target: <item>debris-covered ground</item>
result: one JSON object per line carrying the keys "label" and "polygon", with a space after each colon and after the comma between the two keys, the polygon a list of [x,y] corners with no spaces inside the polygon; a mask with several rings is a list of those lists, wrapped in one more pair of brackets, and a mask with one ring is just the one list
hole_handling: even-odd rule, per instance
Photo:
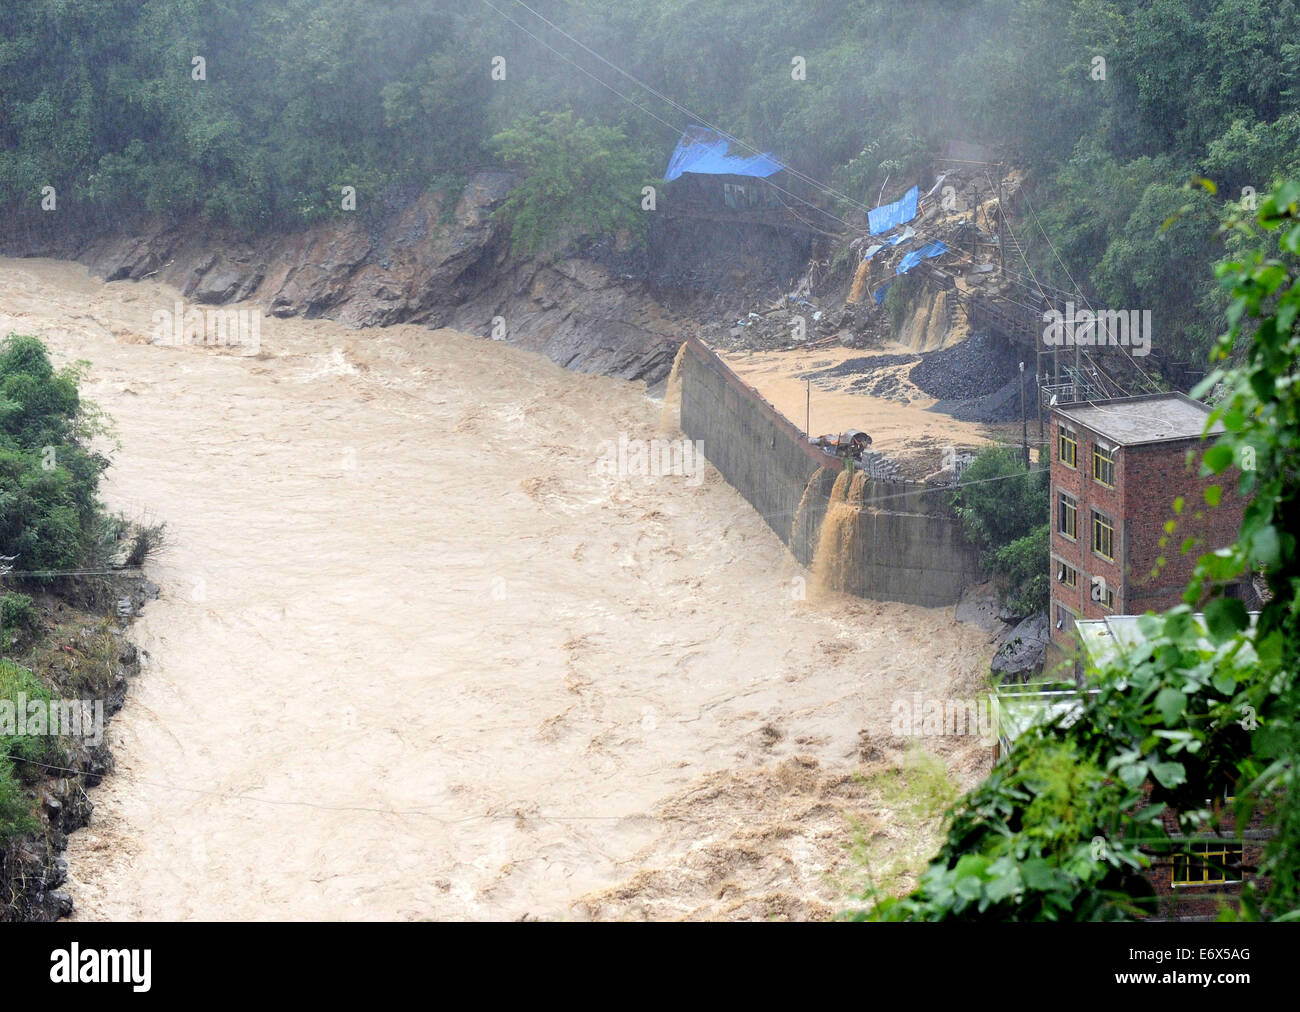
{"label": "debris-covered ground", "polygon": [[[912,406],[982,426],[1008,424],[1020,420],[1019,360],[1025,356],[999,335],[984,329],[971,330],[966,309],[972,296],[1014,298],[1019,253],[1001,213],[1020,187],[1019,175],[1013,172],[1001,179],[1001,196],[991,168],[947,163],[922,189],[919,214],[913,221],[879,237],[863,233],[824,261],[813,261],[794,289],[747,301],[737,293],[715,297],[698,329],[702,338],[725,355],[788,352],[794,368],[790,378],[811,383],[812,392],[859,395],[898,406]],[[900,261],[924,245],[942,242],[947,251],[908,271],[907,301],[902,309],[877,303],[875,296],[897,280]],[[952,444],[919,426],[905,445],[892,448],[890,457],[915,457],[917,449],[928,442],[941,448]],[[941,456],[941,449],[902,469],[910,476],[934,471],[929,458]],[[791,419],[802,426],[804,413],[790,396]],[[835,428],[824,421],[813,425],[818,432]],[[869,352],[844,359],[844,349]],[[1035,412],[1031,389],[1025,411]]]}

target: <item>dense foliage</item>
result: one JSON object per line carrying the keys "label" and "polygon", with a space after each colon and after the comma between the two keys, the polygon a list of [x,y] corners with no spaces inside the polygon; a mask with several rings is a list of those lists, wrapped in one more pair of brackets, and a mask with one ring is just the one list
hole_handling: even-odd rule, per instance
{"label": "dense foliage", "polygon": [[[37,828],[38,824],[32,814],[32,798],[24,781],[29,783],[44,772],[44,765],[57,763],[61,757],[57,737],[49,735],[6,733],[7,728],[0,728],[0,848],[12,838]],[[0,660],[0,701],[13,707],[15,715],[20,704],[25,707],[34,702],[48,707],[53,695],[29,670],[8,660]]]}
{"label": "dense foliage", "polygon": [[613,235],[622,231],[633,241],[643,236],[645,216],[624,196],[637,193],[647,180],[629,149],[621,129],[577,122],[570,111],[562,114],[542,113],[494,136],[491,143],[507,165],[519,171],[521,179],[498,212],[510,220],[513,244],[517,252],[531,255],[560,244],[572,235]]}
{"label": "dense foliage", "polygon": [[[1238,493],[1251,496],[1236,544],[1200,558],[1183,606],[1139,620],[1145,641],[1089,667],[1094,695],[1081,697],[1078,718],[1049,721],[1022,735],[985,781],[956,805],[946,841],[915,893],[875,905],[867,916],[879,919],[1113,920],[1153,911],[1151,889],[1140,873],[1171,842],[1160,818],[1165,808],[1177,813],[1181,833],[1214,833],[1211,799],[1233,798],[1238,833],[1256,812],[1273,832],[1254,882],[1246,885],[1241,910],[1225,908],[1223,917],[1300,920],[1300,731],[1294,718],[1300,707],[1300,551],[1300,389],[1295,380],[1300,347],[1300,183],[1286,183],[1261,204],[1257,225],[1276,238],[1276,252],[1263,248],[1217,269],[1229,301],[1229,329],[1215,350],[1217,360],[1238,359],[1207,378],[1205,387],[1221,393],[1213,416],[1226,426],[1203,457],[1208,473],[1239,473],[1236,489],[1211,486],[1205,495],[1207,509]],[[1264,565],[1270,592],[1253,632],[1241,601],[1217,595],[1204,607],[1204,628],[1190,613],[1206,581],[1218,586]],[[1257,234],[1245,218],[1230,224],[1249,244]]]}
{"label": "dense foliage", "polygon": [[1010,163],[1030,169],[1023,239],[1038,276],[1111,307],[1153,309],[1158,351],[1202,361],[1223,306],[1205,280],[1221,251],[1199,219],[1162,232],[1158,226],[1187,198],[1178,189],[1194,172],[1218,181],[1220,198],[1197,198],[1216,217],[1300,167],[1300,0],[936,0],[898,5],[861,0],[648,0],[635,4],[602,0],[31,0],[0,8],[0,206],[35,208],[46,185],[56,187],[60,209],[113,221],[136,209],[264,228],[342,214],[341,186],[355,186],[361,213],[383,206],[390,194],[430,186],[511,153],[490,139],[541,112],[571,112],[591,129],[609,128],[609,172],[592,192],[596,226],[640,206],[637,179],[661,175],[681,130],[695,119],[716,125],[777,156],[846,197],[788,182],[848,219],[890,187],[918,181],[942,143],[954,138],[991,145]]}
{"label": "dense foliage", "polygon": [[1020,449],[1003,446],[991,446],[982,450],[962,475],[962,487],[953,497],[953,504],[968,539],[982,551],[982,565],[998,575],[1004,603],[1014,613],[1024,615],[1046,610],[1048,604],[1050,560],[1048,513],[1049,491],[1046,467],[1027,469]]}
{"label": "dense foliage", "polygon": [[102,514],[96,497],[99,478],[108,460],[87,448],[85,440],[95,428],[95,420],[78,395],[79,374],[75,366],[55,371],[39,339],[12,334],[0,342],[0,555],[13,558],[11,568],[21,571],[75,568],[85,562],[102,532]]}
{"label": "dense foliage", "polygon": [[[55,578],[30,576],[33,571],[67,571],[101,563],[111,527],[97,498],[98,482],[108,460],[87,447],[91,437],[107,429],[101,417],[78,394],[80,371],[75,365],[56,371],[38,338],[11,334],[0,342],[0,556],[5,557],[0,572],[26,584],[64,586]],[[59,761],[56,737],[0,732],[0,845],[34,828],[30,783],[44,772],[41,764]],[[7,588],[0,595],[0,646],[8,652],[18,637],[29,646],[41,626],[30,596]],[[30,701],[51,699],[50,690],[29,670],[7,659],[0,661],[0,701],[13,717]]]}

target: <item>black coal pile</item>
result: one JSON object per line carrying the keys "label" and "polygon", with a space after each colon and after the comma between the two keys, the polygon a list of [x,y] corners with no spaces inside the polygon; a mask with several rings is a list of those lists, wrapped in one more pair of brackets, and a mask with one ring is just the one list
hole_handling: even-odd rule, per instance
{"label": "black coal pile", "polygon": [[1016,354],[1004,342],[985,333],[977,333],[951,347],[926,354],[910,372],[909,377],[913,384],[930,396],[943,400],[971,400],[996,393],[1012,379],[1019,368]]}
{"label": "black coal pile", "polygon": [[888,354],[853,358],[832,367],[807,371],[799,374],[799,379],[809,379],[855,377],[886,367],[914,363],[920,360],[919,355],[903,354]]}
{"label": "black coal pile", "polygon": [[[929,410],[945,413],[958,420],[986,424],[993,424],[1019,420],[1020,408],[1019,375],[1017,374],[995,393],[979,398],[960,400],[939,400]],[[1025,403],[1027,412],[1034,412],[1034,390],[1032,374],[1025,374]]]}

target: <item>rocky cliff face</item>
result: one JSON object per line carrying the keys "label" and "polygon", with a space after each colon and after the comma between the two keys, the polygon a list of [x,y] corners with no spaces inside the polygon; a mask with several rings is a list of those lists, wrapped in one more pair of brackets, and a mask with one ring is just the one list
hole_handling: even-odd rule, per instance
{"label": "rocky cliff face", "polygon": [[[71,833],[88,825],[94,808],[87,794],[115,767],[107,741],[66,735],[58,740],[60,757],[44,772],[38,767],[22,767],[22,776],[34,776],[36,831],[0,843],[0,922],[53,921],[72,913],[73,901],[63,887],[67,880],[67,863],[61,855]],[[105,626],[101,610],[89,602],[76,607],[56,603],[58,625],[50,634],[56,646],[21,657],[52,690],[56,699],[102,699],[105,722],[118,712],[125,701],[129,678],[140,674],[141,659],[136,647],[126,638],[124,625]],[[107,599],[126,598],[131,602],[130,614],[137,614],[158,591],[149,581],[117,582]],[[48,622],[56,621],[53,609],[47,615]]]}
{"label": "rocky cliff face", "polygon": [[517,260],[509,255],[507,237],[491,216],[510,188],[511,176],[498,170],[475,173],[459,197],[427,192],[382,216],[335,221],[287,234],[254,237],[229,229],[149,220],[108,226],[75,221],[58,211],[12,225],[0,239],[0,250],[9,255],[75,259],[106,280],[157,278],[178,287],[187,299],[212,305],[248,300],[260,304],[269,315],[331,318],[357,328],[405,323],[447,326],[491,337],[495,321],[507,341],[540,352],[567,368],[653,382],[667,375],[685,327],[658,303],[644,283],[589,260],[573,258],[550,263]]}

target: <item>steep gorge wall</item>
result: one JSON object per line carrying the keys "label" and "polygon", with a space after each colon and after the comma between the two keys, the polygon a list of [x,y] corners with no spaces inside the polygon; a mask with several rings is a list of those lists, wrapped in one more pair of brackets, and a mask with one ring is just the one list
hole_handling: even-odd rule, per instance
{"label": "steep gorge wall", "polygon": [[510,173],[486,169],[473,175],[460,194],[429,192],[406,198],[368,216],[352,216],[288,232],[259,235],[230,228],[152,218],[113,222],[80,215],[75,202],[7,221],[0,235],[0,254],[77,260],[107,281],[155,278],[178,288],[189,302],[213,305],[251,301],[274,317],[330,318],[357,328],[405,323],[452,327],[487,337],[500,317],[506,342],[539,352],[568,369],[655,382],[667,374],[683,326],[656,301],[647,284],[587,258],[571,257],[548,262],[511,257],[506,231],[492,216],[514,183]]}
{"label": "steep gorge wall", "polygon": [[[690,339],[680,365],[682,431],[693,440],[702,440],[705,456],[754,507],[802,564],[812,565],[840,463],[808,443],[806,435],[741,380],[700,342]],[[843,590],[866,597],[935,607],[955,604],[965,586],[982,579],[976,551],[964,542],[959,523],[945,504],[945,495],[920,485],[869,478],[859,484],[861,504],[852,521],[857,529],[840,542],[847,556],[840,567],[846,576]]]}

